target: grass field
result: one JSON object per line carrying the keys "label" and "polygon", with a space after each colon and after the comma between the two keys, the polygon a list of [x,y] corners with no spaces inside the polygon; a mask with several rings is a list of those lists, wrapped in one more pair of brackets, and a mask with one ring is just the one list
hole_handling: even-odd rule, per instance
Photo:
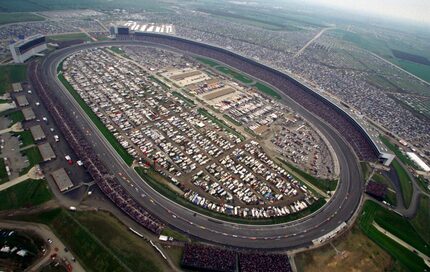
{"label": "grass field", "polygon": [[370,201],[366,201],[361,215],[358,222],[361,230],[371,239],[390,254],[394,258],[398,260],[405,267],[412,271],[423,271],[426,266],[422,259],[410,251],[389,238],[377,230],[372,224],[375,221],[382,227],[393,234],[397,236],[404,241],[417,248],[426,250],[423,241],[420,237],[414,230],[411,224],[405,219],[400,216],[381,207],[377,203]]}
{"label": "grass field", "polygon": [[12,23],[22,22],[31,21],[41,21],[45,20],[44,18],[35,14],[31,13],[0,13],[0,25]]}
{"label": "grass field", "polygon": [[76,0],[72,1],[46,0],[40,0],[36,1],[30,0],[0,0],[0,11],[11,12],[46,11],[50,10],[87,9],[96,9],[111,10],[119,8],[120,9],[128,9],[126,10],[134,9],[150,11],[167,11],[167,4],[152,0],[141,0],[137,1],[133,0],[123,0],[120,2],[116,1],[96,0]]}
{"label": "grass field", "polygon": [[224,74],[245,84],[248,84],[253,82],[253,79],[250,78],[238,72],[227,67],[221,66],[217,66],[219,67],[215,67],[215,69]]}
{"label": "grass field", "polygon": [[19,137],[22,144],[20,147],[21,148],[31,145],[35,143],[33,137],[31,133],[31,131],[27,130],[26,131],[16,132],[13,133],[14,136]]}
{"label": "grass field", "polygon": [[91,41],[91,39],[84,33],[68,33],[70,34],[65,34],[53,35],[46,37],[51,41],[63,41],[78,40]]}
{"label": "grass field", "polygon": [[241,218],[219,213],[203,208],[192,203],[176,193],[169,188],[164,184],[154,178],[155,175],[151,175],[152,170],[147,171],[143,168],[139,167],[135,167],[136,172],[153,188],[163,195],[176,202],[190,209],[195,211],[218,219],[237,223],[250,224],[264,225],[271,224],[277,224],[287,222],[301,218],[314,212],[323,206],[327,202],[323,199],[320,199],[307,208],[297,213],[286,216],[268,219],[261,219]]}
{"label": "grass field", "polygon": [[208,118],[216,124],[216,125],[241,139],[242,141],[246,138],[244,136],[231,127],[227,125],[224,121],[219,119],[211,114],[206,110],[202,108],[199,108],[198,111],[200,114]]}
{"label": "grass field", "polygon": [[220,64],[210,59],[205,58],[201,57],[196,57],[195,59],[202,63],[211,67],[215,67],[216,66]]}
{"label": "grass field", "polygon": [[5,166],[5,162],[3,158],[0,158],[0,184],[4,183],[9,180],[9,179]]}
{"label": "grass field", "polygon": [[34,165],[41,163],[43,159],[37,146],[33,146],[22,151],[21,152],[22,155],[27,157],[27,158],[29,162],[29,166],[25,168],[20,171],[20,175],[26,174]]}
{"label": "grass field", "polygon": [[30,179],[21,183],[20,183],[0,192],[0,199],[3,201],[0,201],[0,210],[7,210],[33,206],[41,204],[51,199],[52,195],[47,183],[45,180],[32,180]]}
{"label": "grass field", "polygon": [[185,235],[170,228],[165,228],[164,230],[163,228],[162,235],[163,235],[167,236],[172,237],[176,240],[179,241],[188,241],[189,239]]}
{"label": "grass field", "polygon": [[430,229],[429,225],[430,219],[430,197],[429,197],[425,195],[421,195],[420,198],[419,207],[415,216],[411,221],[412,224],[414,228],[421,236],[427,243],[429,246],[430,244]]}
{"label": "grass field", "polygon": [[27,216],[17,219],[29,221],[34,221],[48,225],[60,239],[64,242],[77,258],[87,271],[166,271],[167,267],[163,260],[159,257],[157,252],[145,241],[131,232],[113,216],[105,212],[72,212],[62,209],[56,209],[46,212]]}
{"label": "grass field", "polygon": [[173,90],[172,94],[177,97],[184,101],[184,102],[190,106],[195,106],[195,104],[193,100],[188,98],[189,97],[186,97],[182,94],[178,92],[174,91]]}
{"label": "grass field", "polygon": [[62,83],[68,90],[81,107],[100,131],[112,146],[118,153],[127,164],[131,165],[133,161],[133,158],[121,144],[117,140],[114,135],[110,132],[99,118],[85,102],[80,96],[77,92],[68,81],[64,77],[62,73],[58,77]]}
{"label": "grass field", "polygon": [[333,191],[336,189],[338,181],[336,180],[330,180],[320,179],[313,176],[304,171],[289,163],[281,159],[280,160],[280,161],[293,171],[295,172],[311,183],[318,188],[325,192],[328,191]]}
{"label": "grass field", "polygon": [[121,55],[122,57],[129,58],[129,57],[123,49],[115,46],[111,46],[113,47],[110,47],[110,50],[117,54]]}
{"label": "grass field", "polygon": [[223,115],[224,118],[232,123],[237,126],[241,126],[242,124],[242,123],[238,121],[226,114]]}
{"label": "grass field", "polygon": [[396,193],[394,192],[394,188],[389,179],[378,173],[376,173],[372,176],[372,180],[379,183],[384,184],[387,186],[388,190],[384,200],[388,202],[390,204],[394,206],[397,204]]}
{"label": "grass field", "polygon": [[410,179],[408,174],[405,169],[401,166],[399,162],[395,160],[394,159],[391,165],[395,170],[399,178],[403,199],[406,207],[408,207],[411,201],[413,192],[413,188],[411,179]]}
{"label": "grass field", "polygon": [[391,41],[389,41],[377,38],[373,35],[362,34],[358,33],[354,33],[341,30],[335,30],[335,32],[339,34],[341,38],[349,42],[353,43],[359,47],[370,51],[381,56],[382,57],[399,66],[405,70],[424,80],[430,81],[430,66],[413,62],[398,58],[394,56],[391,50],[392,47],[395,47],[399,50],[419,55],[424,55],[425,51],[419,51],[412,49],[408,44],[398,43],[394,46]]}
{"label": "grass field", "polygon": [[[356,225],[347,234],[343,235],[332,242],[332,245],[326,245],[317,249],[297,254],[294,258],[297,266],[298,272],[333,272],[356,271],[376,272],[385,271],[403,271],[401,270],[394,270],[394,268],[400,268],[390,256],[390,255],[367,237],[362,232]],[[334,248],[339,251],[339,255],[335,250]]]}
{"label": "grass field", "polygon": [[11,122],[9,125],[9,127],[10,127],[15,124],[15,123],[24,121],[24,116],[22,112],[23,111],[17,110],[19,111],[14,110],[16,111],[9,112],[5,112],[0,115],[7,117]]}
{"label": "grass field", "polygon": [[0,95],[2,95],[6,92],[12,90],[12,83],[19,82],[26,80],[26,65],[24,64],[17,64],[15,65],[0,65]]}
{"label": "grass field", "polygon": [[252,86],[256,88],[260,91],[270,96],[271,96],[276,99],[281,99],[281,96],[274,90],[266,85],[259,82],[258,82]]}

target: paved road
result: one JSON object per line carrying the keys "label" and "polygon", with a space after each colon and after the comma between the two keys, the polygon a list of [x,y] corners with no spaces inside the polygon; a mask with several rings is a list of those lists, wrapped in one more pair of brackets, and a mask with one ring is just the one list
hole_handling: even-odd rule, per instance
{"label": "paved road", "polygon": [[[338,189],[335,194],[325,206],[317,212],[307,217],[291,222],[274,225],[246,225],[217,220],[190,210],[166,198],[151,188],[134,170],[127,166],[98,130],[57,78],[56,67],[62,59],[76,51],[88,48],[104,46],[146,45],[141,41],[107,41],[88,44],[83,44],[55,51],[44,58],[37,68],[39,80],[46,82],[50,87],[51,92],[58,97],[64,108],[75,121],[78,127],[85,132],[85,136],[101,159],[120,180],[128,179],[121,184],[140,204],[167,224],[199,238],[221,244],[239,247],[277,249],[282,248],[289,249],[312,245],[312,240],[330,232],[343,222],[348,221],[357,209],[359,205],[364,186],[356,157],[349,145],[331,127],[284,95],[285,102],[315,125],[327,138],[332,145],[338,157],[341,171]],[[122,177],[118,174],[122,172]],[[144,193],[144,198],[140,195]]]}

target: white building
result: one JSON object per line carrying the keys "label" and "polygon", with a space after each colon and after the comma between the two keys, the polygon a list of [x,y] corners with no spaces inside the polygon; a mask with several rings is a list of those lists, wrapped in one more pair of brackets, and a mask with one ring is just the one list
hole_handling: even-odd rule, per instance
{"label": "white building", "polygon": [[43,51],[47,49],[47,46],[45,36],[39,34],[32,36],[9,45],[13,59],[15,63],[24,63],[25,61],[33,56],[38,54]]}

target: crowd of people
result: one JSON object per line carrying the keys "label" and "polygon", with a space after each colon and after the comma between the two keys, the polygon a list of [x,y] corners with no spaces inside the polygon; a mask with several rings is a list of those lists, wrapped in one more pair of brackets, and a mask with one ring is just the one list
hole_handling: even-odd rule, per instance
{"label": "crowd of people", "polygon": [[292,271],[287,255],[277,254],[269,254],[254,252],[252,253],[239,253],[239,271],[244,272],[288,272]]}
{"label": "crowd of people", "polygon": [[[208,49],[208,47],[184,40],[160,36],[136,35],[134,38],[165,45],[196,54],[218,60],[235,68],[271,84],[283,92],[305,108],[314,113],[335,128],[350,144],[353,147],[360,159],[373,161],[377,159],[377,155],[364,134],[345,113],[338,110],[328,102],[324,101],[315,94],[308,90],[300,86],[285,75],[281,73],[248,60],[245,58],[229,53],[225,51]],[[128,37],[120,37],[123,39]]]}
{"label": "crowd of people", "polygon": [[143,226],[156,234],[160,234],[164,227],[160,222],[138,204],[125,190],[119,183],[116,177],[112,176],[103,162],[98,157],[91,146],[72,120],[68,116],[61,106],[61,102],[49,92],[49,87],[45,81],[40,79],[41,75],[37,73],[38,71],[36,62],[30,63],[30,79],[33,85],[34,90],[38,93],[46,108],[50,113],[59,127],[69,145],[82,162],[87,170],[103,193],[116,205],[124,212]]}
{"label": "crowd of people", "polygon": [[209,246],[198,244],[186,244],[185,246],[181,263],[182,267],[193,270],[204,271],[212,271],[227,272],[231,271],[250,272],[288,272],[292,271],[287,255],[279,254],[263,253],[252,251],[236,251],[219,247]]}

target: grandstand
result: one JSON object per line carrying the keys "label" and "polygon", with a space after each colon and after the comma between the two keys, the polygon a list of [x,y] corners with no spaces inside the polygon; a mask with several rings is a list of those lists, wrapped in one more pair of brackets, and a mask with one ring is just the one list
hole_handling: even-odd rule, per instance
{"label": "grandstand", "polygon": [[9,46],[13,59],[15,63],[23,63],[30,58],[41,53],[43,51],[47,49],[47,45],[45,36],[38,34],[27,38],[23,40],[20,40],[14,43]]}

